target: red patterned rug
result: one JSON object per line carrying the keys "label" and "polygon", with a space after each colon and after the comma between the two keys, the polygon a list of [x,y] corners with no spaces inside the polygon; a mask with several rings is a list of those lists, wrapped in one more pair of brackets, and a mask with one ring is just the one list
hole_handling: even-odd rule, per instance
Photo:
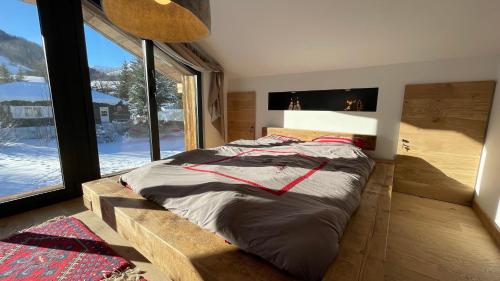
{"label": "red patterned rug", "polygon": [[[76,218],[69,217],[59,219],[31,228],[0,241],[0,281],[13,280],[19,281],[28,280],[50,281],[61,280],[66,281],[70,280],[87,281],[103,279],[131,267],[133,265],[117,254],[101,239]],[[135,280],[145,280],[138,278]]]}

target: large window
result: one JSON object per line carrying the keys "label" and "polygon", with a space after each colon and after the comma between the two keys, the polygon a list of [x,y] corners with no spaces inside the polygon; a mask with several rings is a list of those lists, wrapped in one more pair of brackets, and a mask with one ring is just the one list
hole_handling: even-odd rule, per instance
{"label": "large window", "polygon": [[172,69],[167,64],[160,59],[156,59],[156,72],[155,76],[156,88],[156,95],[158,118],[158,126],[160,142],[160,154],[161,158],[165,158],[186,150],[185,137],[185,109],[183,97],[183,90],[182,75],[177,72],[170,71],[170,77],[163,73],[161,69]]}
{"label": "large window", "polygon": [[140,166],[151,161],[150,156],[150,142],[147,104],[144,79],[144,70],[142,58],[126,50],[109,39],[102,34],[86,24],[85,32],[92,93],[93,108],[96,130],[101,174],[104,175]]}
{"label": "large window", "polygon": [[171,57],[164,45],[138,39],[122,31],[107,20],[95,1],[11,0],[1,0],[0,5],[0,217],[45,205],[81,195],[81,183],[97,179],[101,176],[134,168],[156,159],[168,157],[182,151],[196,148],[201,138],[197,124],[199,92],[197,86],[198,77]]}
{"label": "large window", "polygon": [[[85,33],[92,91],[99,155],[101,176],[140,166],[151,161],[151,130],[158,130],[160,157],[165,158],[197,146],[185,144],[191,139],[196,139],[196,128],[189,134],[185,134],[186,128],[190,128],[189,119],[196,119],[196,110],[187,111],[190,105],[185,106],[186,100],[185,81],[194,81],[192,74],[178,65],[158,48],[154,48],[154,55],[155,75],[155,89],[156,111],[158,123],[150,127],[148,107],[148,96],[145,87],[145,68],[143,60],[144,51],[140,40],[125,34],[111,24],[94,5],[88,2],[84,2]],[[107,103],[100,102],[96,99],[97,95],[106,99]],[[195,87],[186,86],[194,91]]]}
{"label": "large window", "polygon": [[0,202],[30,195],[42,191],[50,190],[52,186],[60,186],[62,182],[60,159],[54,123],[51,93],[47,78],[46,64],[40,29],[37,7],[19,0],[1,0],[0,5]]}

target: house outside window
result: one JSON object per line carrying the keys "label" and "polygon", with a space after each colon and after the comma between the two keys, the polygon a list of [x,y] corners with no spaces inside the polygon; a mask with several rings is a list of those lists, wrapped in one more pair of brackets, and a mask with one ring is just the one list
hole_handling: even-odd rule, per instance
{"label": "house outside window", "polygon": [[52,108],[49,106],[10,106],[10,110],[13,119],[31,119],[48,118],[52,118],[53,116]]}

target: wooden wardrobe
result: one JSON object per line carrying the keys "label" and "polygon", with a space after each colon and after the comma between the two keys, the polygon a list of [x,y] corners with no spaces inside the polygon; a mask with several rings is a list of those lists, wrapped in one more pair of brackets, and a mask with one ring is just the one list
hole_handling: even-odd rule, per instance
{"label": "wooden wardrobe", "polygon": [[433,199],[466,205],[470,205],[472,199],[489,116],[496,81],[482,81],[478,82],[441,83],[433,84],[406,85],[403,110],[400,127],[395,173],[394,190]]}

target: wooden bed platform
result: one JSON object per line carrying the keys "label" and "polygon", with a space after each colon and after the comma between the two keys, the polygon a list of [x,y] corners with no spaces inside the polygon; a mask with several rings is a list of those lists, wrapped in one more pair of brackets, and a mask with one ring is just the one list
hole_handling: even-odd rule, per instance
{"label": "wooden bed platform", "polygon": [[[293,278],[258,257],[245,253],[226,243],[218,236],[203,229],[124,188],[117,181],[117,177],[98,180],[83,184],[83,196],[84,204],[127,240],[148,259],[159,267],[173,280],[294,280]],[[357,280],[384,280],[384,264],[387,242],[394,166],[392,162],[377,161],[377,165],[368,182],[362,197],[361,205],[351,219],[341,241],[340,253],[329,269],[323,280],[350,281]]]}

